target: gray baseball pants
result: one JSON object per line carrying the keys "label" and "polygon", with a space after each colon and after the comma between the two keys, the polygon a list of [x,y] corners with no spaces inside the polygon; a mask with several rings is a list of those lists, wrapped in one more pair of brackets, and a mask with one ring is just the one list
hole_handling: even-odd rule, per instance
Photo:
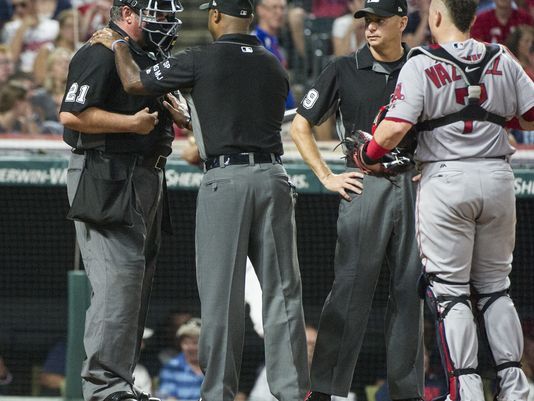
{"label": "gray baseball pants", "polygon": [[[140,347],[147,314],[150,295],[161,238],[160,228],[161,222],[161,204],[163,173],[154,169],[135,167],[133,178],[138,210],[134,210],[134,227],[124,227],[106,228],[80,222],[75,222],[76,235],[85,267],[92,289],[91,303],[86,315],[84,342],[87,357],[82,368],[83,392],[85,401],[101,401],[113,392],[124,391],[137,392],[133,387],[133,372],[139,357]],[[71,203],[76,192],[85,156],[73,154],[68,167],[67,184],[68,198]]]}
{"label": "gray baseball pants", "polygon": [[200,366],[206,374],[200,393],[204,401],[233,401],[238,389],[238,379],[240,371],[244,338],[245,305],[244,297],[246,258],[250,257],[263,291],[263,319],[267,376],[271,392],[279,401],[302,401],[309,387],[309,380],[304,319],[301,296],[301,283],[297,255],[294,214],[294,189],[289,185],[287,173],[281,164],[266,163],[251,165],[232,165],[207,171],[203,178],[197,199],[196,234],[197,280],[201,304],[202,327],[199,345]]}
{"label": "gray baseball pants", "polygon": [[[458,369],[476,369],[478,365],[477,355],[478,347],[477,331],[471,307],[475,307],[482,312],[485,329],[495,364],[505,366],[511,362],[520,362],[523,350],[523,339],[520,321],[512,301],[506,292],[510,285],[509,275],[512,268],[512,255],[514,247],[516,215],[513,171],[507,161],[499,159],[469,159],[460,161],[444,161],[424,164],[418,197],[417,216],[418,237],[425,271],[447,283],[433,281],[430,290],[436,302],[436,312],[441,316],[438,333],[443,362],[449,372]],[[527,401],[529,387],[525,374],[517,365],[497,370],[500,391],[496,399],[500,401]],[[478,373],[472,372],[449,378],[449,394],[447,400],[478,401],[484,399],[482,381]],[[480,298],[474,306],[467,300],[473,287],[478,294],[500,294],[485,311],[489,296]],[[467,302],[456,302],[463,297]]]}
{"label": "gray baseball pants", "polygon": [[312,391],[345,397],[349,392],[355,368],[364,337],[375,290],[382,265],[386,263],[390,271],[389,299],[385,317],[385,331],[387,359],[387,378],[391,399],[398,399],[422,397],[424,380],[423,363],[423,333],[422,302],[417,293],[417,282],[422,270],[415,235],[415,184],[410,181],[414,172],[407,172],[393,178],[395,186],[384,178],[366,175],[364,179],[364,188],[361,195],[352,194],[352,202],[341,200],[337,225],[338,237],[335,258],[335,281],[323,307],[311,370]]}

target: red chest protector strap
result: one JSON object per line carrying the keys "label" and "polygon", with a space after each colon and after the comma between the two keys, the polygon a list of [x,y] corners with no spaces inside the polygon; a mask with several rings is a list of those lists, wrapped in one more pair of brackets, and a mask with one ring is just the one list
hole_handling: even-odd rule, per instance
{"label": "red chest protector strap", "polygon": [[408,57],[412,57],[416,55],[423,54],[435,60],[447,63],[457,68],[464,80],[468,86],[468,105],[459,111],[439,118],[419,122],[414,127],[419,131],[430,131],[438,127],[461,121],[488,121],[504,127],[506,123],[506,118],[486,110],[480,104],[481,87],[480,82],[484,73],[494,60],[502,53],[502,49],[499,45],[491,44],[486,44],[486,49],[485,56],[477,63],[466,64],[455,58],[443,48],[439,46],[429,46],[413,48]]}

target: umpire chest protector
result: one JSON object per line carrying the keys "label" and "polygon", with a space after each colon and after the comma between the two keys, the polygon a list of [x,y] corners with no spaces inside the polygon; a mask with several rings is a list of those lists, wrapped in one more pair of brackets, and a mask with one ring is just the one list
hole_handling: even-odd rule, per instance
{"label": "umpire chest protector", "polygon": [[444,62],[451,65],[457,69],[468,86],[468,105],[462,109],[454,113],[438,118],[420,122],[415,125],[416,131],[430,131],[435,129],[435,128],[461,121],[487,121],[504,127],[506,123],[506,118],[488,111],[480,105],[483,87],[481,80],[487,69],[503,51],[502,46],[495,44],[485,44],[486,50],[484,57],[477,63],[464,63],[457,59],[439,45],[433,45],[415,48],[411,50],[408,56],[409,58],[421,54],[423,54],[439,62]]}

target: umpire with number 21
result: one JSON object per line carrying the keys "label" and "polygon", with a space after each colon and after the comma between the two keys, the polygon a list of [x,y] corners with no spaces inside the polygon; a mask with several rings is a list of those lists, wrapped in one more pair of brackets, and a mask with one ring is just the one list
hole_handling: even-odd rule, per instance
{"label": "umpire with number 21", "polygon": [[287,74],[276,58],[264,48],[256,37],[248,34],[253,15],[251,0],[213,0],[200,8],[209,9],[208,28],[215,41],[210,45],[189,49],[172,57],[167,61],[142,70],[135,65],[126,45],[116,33],[106,29],[94,35],[93,41],[115,48],[115,58],[125,90],[130,93],[159,95],[177,89],[191,89],[184,94],[191,111],[192,124],[205,172],[198,194],[196,221],[196,257],[197,281],[201,303],[202,331],[199,342],[200,365],[205,374],[200,394],[203,401],[233,401],[237,392],[243,347],[245,310],[244,295],[246,260],[248,254],[254,266],[263,290],[263,309],[267,374],[271,391],[279,401],[301,401],[304,397],[309,385],[304,319],[301,296],[301,282],[297,258],[294,213],[295,192],[281,161],[283,150],[280,132],[289,86]]}
{"label": "umpire with number 21", "polygon": [[[134,385],[133,372],[138,359],[160,243],[165,198],[164,171],[166,156],[170,155],[173,136],[171,119],[161,100],[154,96],[131,96],[123,90],[116,69],[113,53],[105,47],[86,44],[75,55],[70,63],[66,91],[61,108],[60,119],[65,126],[64,139],[73,149],[68,169],[67,188],[71,206],[69,217],[75,220],[76,234],[84,264],[92,289],[91,304],[86,314],[84,344],[87,357],[82,370],[84,400],[89,401],[149,401],[149,395],[140,392]],[[144,67],[149,66],[165,55],[175,41],[180,23],[175,14],[183,9],[178,0],[159,1],[149,0],[114,0],[111,10],[110,29],[131,39],[125,49]]]}

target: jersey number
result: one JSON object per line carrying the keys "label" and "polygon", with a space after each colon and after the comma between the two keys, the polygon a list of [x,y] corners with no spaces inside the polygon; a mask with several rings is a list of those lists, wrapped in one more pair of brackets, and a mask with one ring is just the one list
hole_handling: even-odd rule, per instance
{"label": "jersey number", "polygon": [[[466,105],[466,100],[468,96],[468,90],[467,86],[462,88],[456,88],[455,91],[456,102],[462,105]],[[487,100],[487,92],[484,83],[480,83],[481,90],[480,99],[480,104],[481,104]]]}
{"label": "jersey number", "polygon": [[[456,102],[462,105],[466,105],[466,100],[468,97],[468,90],[467,86],[462,88],[456,88],[455,91]],[[480,95],[479,104],[481,104],[487,100],[487,91],[484,83],[480,83],[481,91]],[[464,121],[464,128],[463,133],[471,133],[473,129],[473,121]]]}
{"label": "jersey number", "polygon": [[86,96],[89,89],[89,85],[83,85],[78,89],[78,85],[77,83],[73,83],[70,88],[65,98],[65,102],[76,102],[82,104],[84,104],[86,100]]}

